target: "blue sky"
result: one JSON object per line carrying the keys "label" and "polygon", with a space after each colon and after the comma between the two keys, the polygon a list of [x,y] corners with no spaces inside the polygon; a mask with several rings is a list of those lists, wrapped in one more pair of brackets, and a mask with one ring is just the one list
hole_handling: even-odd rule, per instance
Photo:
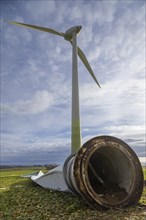
{"label": "blue sky", "polygon": [[[99,89],[80,60],[79,61],[80,100],[82,135],[82,143],[93,137],[100,135],[111,135],[120,138],[128,143],[134,150],[143,163],[146,158],[145,151],[145,69],[145,1],[127,0],[118,1],[114,0],[104,1],[47,1],[26,0],[13,1],[1,0],[1,16],[3,19],[10,20],[52,28],[56,30],[64,32],[69,28],[75,25],[82,25],[83,28],[78,36],[78,44],[85,54],[102,88],[103,89]],[[27,165],[31,164],[62,163],[70,153],[71,145],[71,84],[72,60],[71,45],[61,37],[37,31],[16,26],[1,22],[1,160],[2,164],[20,164]]]}

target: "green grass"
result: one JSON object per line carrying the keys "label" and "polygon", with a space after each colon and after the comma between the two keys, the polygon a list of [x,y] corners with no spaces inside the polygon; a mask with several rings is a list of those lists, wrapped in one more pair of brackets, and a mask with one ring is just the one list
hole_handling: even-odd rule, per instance
{"label": "green grass", "polygon": [[[23,174],[32,172],[37,170],[37,168],[32,169],[10,170],[3,170],[1,173],[1,182],[2,182],[0,191],[1,195],[1,199],[0,208],[1,208],[0,215],[0,220],[101,220],[110,220],[108,219],[117,220],[146,220],[146,211],[144,205],[146,202],[146,188],[145,188],[139,204],[135,207],[126,208],[110,210],[106,211],[93,210],[89,208],[87,204],[80,198],[70,193],[58,192],[51,190],[45,189],[40,187],[34,183],[30,179],[19,177]],[[146,169],[144,169],[145,174],[146,173]]]}
{"label": "green grass", "polygon": [[146,182],[146,166],[144,169],[143,167],[144,179]]}
{"label": "green grass", "polygon": [[40,169],[43,170],[41,169],[45,170],[45,167],[41,167],[42,166],[38,167],[24,167],[20,168],[22,167],[18,168],[17,167],[6,169],[1,169],[0,172],[0,177],[13,176],[19,176],[25,174],[31,173],[35,171],[39,171]]}

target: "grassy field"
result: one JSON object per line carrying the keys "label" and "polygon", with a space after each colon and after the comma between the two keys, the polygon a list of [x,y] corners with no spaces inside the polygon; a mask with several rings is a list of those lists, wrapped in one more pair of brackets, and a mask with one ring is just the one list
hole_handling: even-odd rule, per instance
{"label": "grassy field", "polygon": [[[33,168],[17,169],[1,170],[1,180],[0,191],[1,195],[0,200],[0,219],[3,220],[110,220],[108,219],[117,220],[146,220],[146,186],[144,189],[143,194],[138,205],[135,207],[126,208],[118,209],[113,209],[106,211],[93,210],[87,206],[87,204],[80,198],[69,193],[57,192],[52,190],[44,189],[33,183],[30,179],[22,178],[20,175],[30,173],[39,169],[40,168]],[[144,170],[145,179],[146,181],[146,167]]]}

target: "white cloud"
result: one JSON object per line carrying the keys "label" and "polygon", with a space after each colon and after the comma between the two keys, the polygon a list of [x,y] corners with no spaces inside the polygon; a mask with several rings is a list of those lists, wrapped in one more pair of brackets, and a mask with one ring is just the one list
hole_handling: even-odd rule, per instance
{"label": "white cloud", "polygon": [[1,158],[2,158],[1,162],[5,164],[25,164],[23,165],[31,164],[60,163],[66,159],[70,152],[70,143],[68,138],[59,137],[61,138],[55,136],[49,137],[45,137],[41,138],[34,135],[28,134],[30,133],[22,134],[24,133],[19,133],[19,138],[17,134],[14,134],[10,133],[4,134],[2,132],[2,136],[1,143],[3,147],[1,150]]}
{"label": "white cloud", "polygon": [[[17,31],[18,26],[17,28],[15,25],[13,27],[11,24],[5,23],[5,28],[4,26],[5,31],[4,35],[5,39],[7,42],[7,44],[11,46],[11,47],[18,46],[23,43],[23,44],[30,43],[32,39],[32,36],[30,31],[24,28],[21,28],[21,31]],[[15,21],[21,22],[24,23],[24,19],[21,17],[17,16],[15,19]]]}
{"label": "white cloud", "polygon": [[36,20],[39,20],[41,16],[43,18],[44,18],[53,13],[55,9],[55,2],[50,0],[51,1],[45,1],[41,2],[37,1],[33,2],[33,1],[26,2],[25,6],[27,11],[31,17],[32,17]]}
{"label": "white cloud", "polygon": [[102,50],[98,47],[96,47],[96,48],[89,52],[88,59],[90,62],[95,61],[95,63],[98,59],[100,55],[101,51]]}
{"label": "white cloud", "polygon": [[45,91],[37,91],[33,98],[29,100],[22,101],[18,101],[14,103],[8,104],[2,104],[2,106],[1,108],[3,113],[10,113],[14,114],[23,115],[40,114],[40,113],[45,111],[52,105],[53,101],[53,97],[48,92],[44,90]]}
{"label": "white cloud", "polygon": [[[123,138],[137,137],[138,138],[144,138],[144,130],[145,108],[145,99],[144,101],[145,94],[144,87],[143,83],[144,83],[142,79],[132,79],[128,81],[124,80],[113,79],[102,85],[101,84],[102,89],[98,89],[98,87],[94,84],[86,84],[82,85],[80,94],[81,100],[81,107],[82,113],[81,117],[82,121],[82,126],[88,128],[92,127],[92,132],[98,134],[107,134]],[[116,129],[113,131],[109,129],[109,130],[105,128],[105,124],[112,126]],[[135,129],[139,129],[140,126],[140,131]],[[119,131],[120,127],[122,129]]]}
{"label": "white cloud", "polygon": [[143,104],[144,106],[144,83],[143,79],[118,79],[114,78],[116,79],[111,79],[106,82],[107,83],[101,84],[101,88],[100,90],[94,82],[89,84],[90,83],[83,84],[81,88],[81,100],[82,104],[86,106],[90,106],[105,105],[117,105],[122,104],[124,105],[128,103],[131,104]]}
{"label": "white cloud", "polygon": [[96,17],[99,24],[101,25],[105,22],[112,22],[114,18],[114,14],[116,10],[116,7],[117,1],[103,2],[105,1],[99,1],[97,6],[98,10],[97,14],[96,12]]}
{"label": "white cloud", "polygon": [[88,50],[90,49],[89,44],[92,42],[93,38],[93,32],[92,25],[90,26],[84,25],[83,28],[79,34],[78,41],[79,47],[88,49]]}
{"label": "white cloud", "polygon": [[81,19],[83,15],[83,11],[81,6],[77,5],[75,5],[71,8],[69,18],[71,20]]}
{"label": "white cloud", "polygon": [[110,131],[110,134],[114,136],[115,134],[118,135],[118,136],[123,138],[124,136],[125,140],[127,138],[131,138],[133,137],[134,139],[139,138],[143,138],[143,142],[144,140],[144,136],[145,126],[143,125],[138,125],[134,124],[136,125],[126,125],[112,126],[104,127],[105,132],[106,131],[108,131],[108,134]]}

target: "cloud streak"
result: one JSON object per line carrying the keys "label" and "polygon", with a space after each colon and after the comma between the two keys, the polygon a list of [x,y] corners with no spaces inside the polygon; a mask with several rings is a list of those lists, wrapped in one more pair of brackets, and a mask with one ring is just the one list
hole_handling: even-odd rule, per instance
{"label": "cloud streak", "polygon": [[34,115],[39,114],[45,111],[51,106],[52,106],[53,102],[53,97],[48,92],[44,90],[45,91],[37,91],[33,98],[29,100],[22,101],[18,101],[12,104],[2,104],[1,108],[2,112],[2,113],[7,114],[12,113],[10,114],[27,115]]}

